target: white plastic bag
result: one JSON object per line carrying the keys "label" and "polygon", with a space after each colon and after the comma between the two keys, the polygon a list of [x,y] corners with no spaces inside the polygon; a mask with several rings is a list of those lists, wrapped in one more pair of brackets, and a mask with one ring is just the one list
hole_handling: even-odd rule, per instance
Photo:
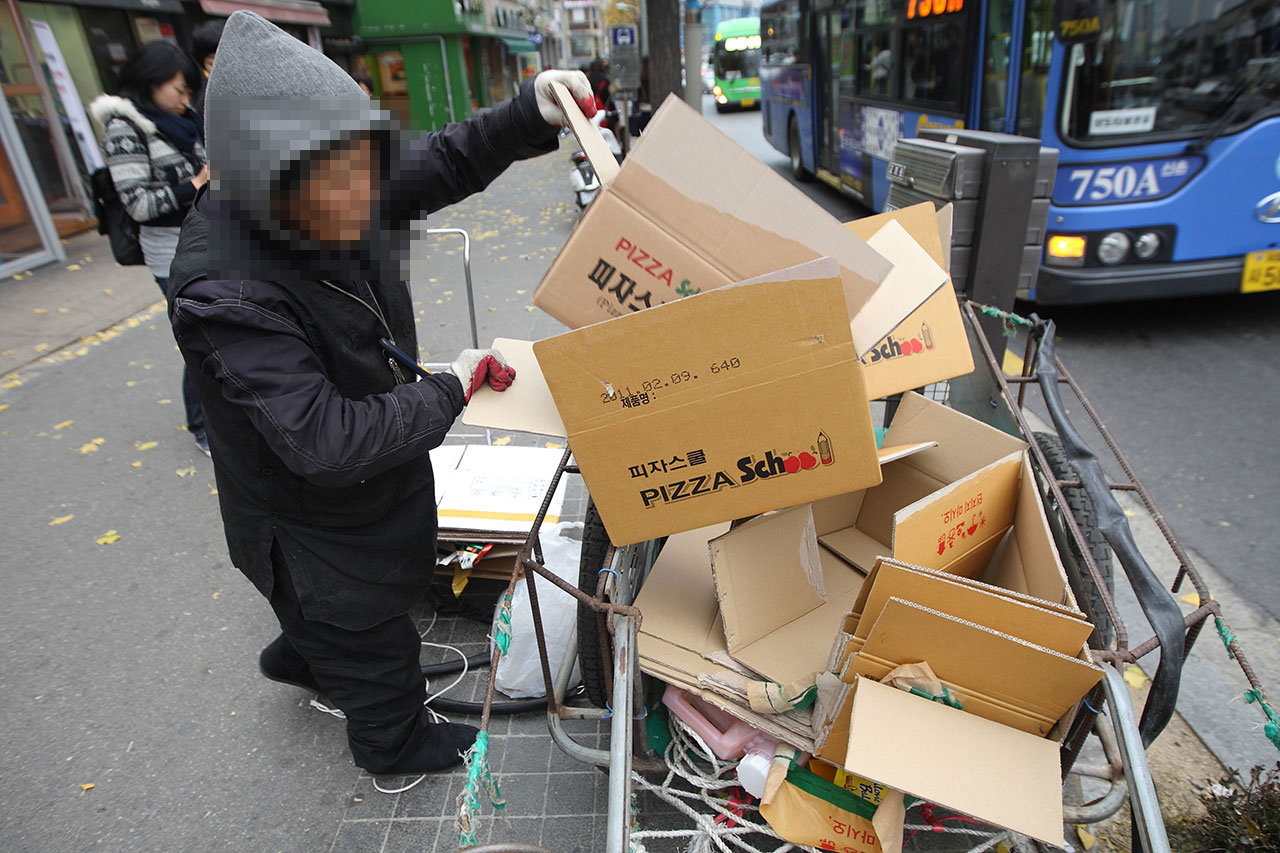
{"label": "white plastic bag", "polygon": [[[527,580],[521,579],[517,584],[513,597],[509,650],[499,661],[495,688],[513,699],[541,697],[546,693],[528,596]],[[562,661],[577,615],[576,599],[539,576],[536,580],[539,606],[553,679]],[[563,522],[542,527],[541,540],[546,568],[569,584],[577,587],[583,531],[582,522]],[[570,686],[579,680],[576,663]],[[500,600],[495,615],[495,624],[502,605]]]}

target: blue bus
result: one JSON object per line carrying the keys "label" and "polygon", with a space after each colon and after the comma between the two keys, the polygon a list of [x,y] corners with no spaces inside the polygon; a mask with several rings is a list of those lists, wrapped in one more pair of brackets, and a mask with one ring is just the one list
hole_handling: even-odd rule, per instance
{"label": "blue bus", "polygon": [[927,127],[966,127],[1031,136],[1060,151],[1039,275],[1033,292],[1019,294],[1043,304],[1084,303],[1191,295],[1280,290],[1280,3],[1268,0],[771,0],[761,10],[763,131],[772,145],[790,157],[792,171],[799,180],[814,176],[880,211],[888,194],[886,168],[896,140]]}

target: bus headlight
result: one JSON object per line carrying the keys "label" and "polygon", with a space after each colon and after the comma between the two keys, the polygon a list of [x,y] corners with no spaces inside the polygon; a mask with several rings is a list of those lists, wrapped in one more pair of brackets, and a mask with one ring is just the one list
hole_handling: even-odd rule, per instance
{"label": "bus headlight", "polygon": [[721,96],[722,92],[720,87],[717,83],[717,85],[713,86],[713,94],[717,96],[717,97]]}
{"label": "bus headlight", "polygon": [[1149,260],[1157,255],[1161,251],[1162,243],[1159,233],[1150,231],[1142,234],[1135,243],[1133,249],[1136,256],[1142,260]]}
{"label": "bus headlight", "polygon": [[1132,243],[1128,235],[1123,232],[1115,231],[1107,234],[1099,241],[1097,252],[1098,259],[1105,265],[1114,265],[1123,262],[1128,256]]}
{"label": "bus headlight", "polygon": [[1047,260],[1052,263],[1065,266],[1083,266],[1086,248],[1086,238],[1078,235],[1069,235],[1051,234],[1046,241],[1046,248]]}

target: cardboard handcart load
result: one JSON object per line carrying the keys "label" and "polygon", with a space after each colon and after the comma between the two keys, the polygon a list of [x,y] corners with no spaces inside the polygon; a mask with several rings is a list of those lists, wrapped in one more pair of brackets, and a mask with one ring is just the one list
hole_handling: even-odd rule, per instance
{"label": "cardboard handcart load", "polygon": [[893,265],[810,199],[674,96],[666,98],[620,168],[566,90],[559,86],[554,89],[575,136],[594,167],[601,184],[600,193],[584,213],[533,296],[535,304],[570,327],[577,328],[826,256],[836,260],[847,312],[861,355],[942,286],[942,278],[913,277],[879,289]]}

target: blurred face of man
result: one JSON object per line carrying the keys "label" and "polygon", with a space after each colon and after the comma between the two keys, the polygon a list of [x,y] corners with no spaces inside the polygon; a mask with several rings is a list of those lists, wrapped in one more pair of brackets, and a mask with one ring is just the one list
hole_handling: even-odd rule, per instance
{"label": "blurred face of man", "polygon": [[311,158],[304,176],[283,204],[284,210],[280,211],[291,226],[313,240],[337,246],[349,246],[364,239],[369,231],[374,203],[377,199],[379,174],[373,141],[366,136],[336,147],[328,152]]}

